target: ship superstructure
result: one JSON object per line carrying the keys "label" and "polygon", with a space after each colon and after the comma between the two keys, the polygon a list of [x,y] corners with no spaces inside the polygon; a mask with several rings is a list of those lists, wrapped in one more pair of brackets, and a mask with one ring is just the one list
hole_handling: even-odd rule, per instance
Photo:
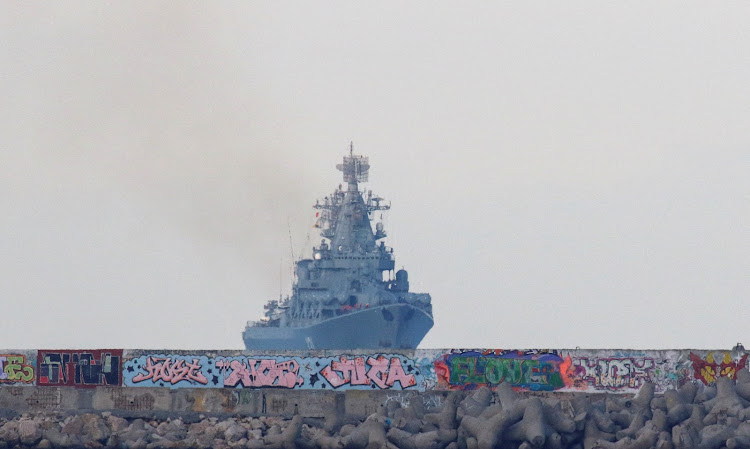
{"label": "ship superstructure", "polygon": [[343,173],[344,189],[341,184],[333,193],[314,205],[317,212],[316,227],[320,228],[322,240],[313,250],[311,258],[299,260],[296,264],[295,277],[292,294],[282,300],[271,300],[264,306],[265,314],[260,321],[248,322],[243,337],[247,349],[334,349],[415,348],[433,325],[430,294],[409,292],[408,273],[403,269],[394,272],[395,263],[392,248],[385,246],[382,239],[387,236],[381,221],[372,228],[371,221],[374,213],[390,209],[390,205],[370,191],[359,191],[359,184],[368,181],[369,161],[367,157],[354,154],[351,145],[349,153],[337,167]]}

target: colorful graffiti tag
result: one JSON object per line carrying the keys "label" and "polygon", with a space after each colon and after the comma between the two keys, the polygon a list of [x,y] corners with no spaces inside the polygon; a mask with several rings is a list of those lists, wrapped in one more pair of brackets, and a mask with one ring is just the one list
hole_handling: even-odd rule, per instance
{"label": "colorful graffiti tag", "polygon": [[414,374],[406,374],[399,357],[393,357],[387,358],[382,355],[375,357],[356,357],[350,360],[343,356],[337,361],[333,361],[320,372],[323,376],[335,389],[345,385],[369,386],[374,385],[381,389],[393,388],[397,381],[402,390],[416,385],[416,380]]}
{"label": "colorful graffiti tag", "polygon": [[485,386],[494,389],[506,383],[516,390],[539,391],[636,393],[646,382],[653,383],[656,394],[677,388],[691,381],[711,385],[722,377],[736,379],[739,372],[748,369],[748,353],[741,347],[729,351],[677,350],[513,350],[479,349],[412,350],[395,353],[332,353],[325,351],[280,355],[271,352],[249,355],[240,351],[156,353],[144,350],[0,350],[0,386],[25,385],[87,387],[106,386],[186,388],[263,389],[395,390],[428,391],[453,390],[470,390]]}
{"label": "colorful graffiti tag", "polygon": [[217,360],[217,367],[221,368],[225,387],[234,387],[239,386],[247,388],[275,387],[288,388],[293,388],[304,385],[304,379],[299,376],[299,363],[294,359],[279,361],[271,359],[261,359],[242,357]]}
{"label": "colorful graffiti tag", "polygon": [[204,355],[192,356],[153,354],[126,360],[123,366],[123,384],[127,386],[144,386],[177,388],[178,387],[200,387],[215,386],[219,385],[218,371],[213,365],[213,361]]}
{"label": "colorful graffiti tag", "polygon": [[655,366],[653,358],[613,357],[575,357],[573,361],[573,367],[571,375],[574,387],[583,388],[590,386],[598,390],[616,390],[624,388],[637,389],[644,383],[652,380],[652,371]]}
{"label": "colorful graffiti tag", "polygon": [[502,383],[508,383],[518,389],[526,389],[534,391],[549,391],[559,389],[572,384],[568,376],[568,371],[571,364],[570,358],[563,359],[557,353],[549,352],[494,351],[470,351],[446,354],[434,362],[437,378],[437,389],[464,390],[474,389],[484,386],[495,388]]}
{"label": "colorful graffiti tag", "polygon": [[133,383],[138,383],[147,380],[149,380],[155,383],[162,382],[166,382],[173,385],[181,381],[196,382],[205,385],[208,381],[204,375],[199,371],[201,367],[198,362],[197,358],[188,360],[177,358],[173,360],[172,357],[147,357],[144,369],[147,373],[140,373],[132,379]]}
{"label": "colorful graffiti tag", "polygon": [[20,383],[29,384],[33,383],[35,375],[33,365],[24,354],[0,354],[0,383]]}
{"label": "colorful graffiti tag", "polygon": [[177,388],[182,387],[205,388],[264,388],[305,389],[317,388],[348,389],[378,388],[383,389],[405,389],[416,387],[418,374],[414,362],[400,355],[389,355],[322,357],[280,357],[242,356],[226,357],[222,356],[149,354],[129,359],[125,362],[123,376],[125,386],[148,386]]}
{"label": "colorful graffiti tag", "polygon": [[738,361],[734,361],[731,355],[728,351],[715,351],[709,353],[703,358],[691,352],[689,356],[692,363],[695,378],[707,385],[714,383],[719,377],[727,377],[732,379],[736,379],[738,370],[746,369],[748,354],[744,354]]}
{"label": "colorful graffiti tag", "polygon": [[104,350],[39,350],[37,356],[38,365],[37,376],[37,385],[86,387],[101,386],[117,386],[121,385],[122,358],[123,350],[108,349]]}

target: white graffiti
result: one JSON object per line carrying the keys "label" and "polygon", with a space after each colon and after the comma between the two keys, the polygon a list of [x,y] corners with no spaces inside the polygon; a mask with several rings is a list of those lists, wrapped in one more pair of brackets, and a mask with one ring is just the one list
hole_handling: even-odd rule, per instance
{"label": "white graffiti", "polygon": [[596,388],[617,389],[626,387],[629,388],[638,388],[645,382],[650,380],[650,372],[654,367],[654,360],[650,358],[644,358],[639,361],[632,358],[595,358],[591,360],[586,357],[574,359],[574,364],[584,370],[580,377],[595,385]]}
{"label": "white graffiti", "polygon": [[442,397],[439,395],[416,395],[405,393],[397,393],[395,394],[390,394],[386,397],[385,402],[386,406],[389,402],[397,402],[403,408],[409,407],[412,400],[422,401],[423,406],[427,409],[439,409],[442,405]]}

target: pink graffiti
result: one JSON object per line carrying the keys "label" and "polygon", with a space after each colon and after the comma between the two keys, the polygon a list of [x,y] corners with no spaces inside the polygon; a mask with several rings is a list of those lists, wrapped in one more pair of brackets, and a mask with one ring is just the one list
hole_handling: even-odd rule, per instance
{"label": "pink graffiti", "polygon": [[275,360],[269,359],[256,360],[252,359],[247,359],[247,363],[237,360],[220,360],[215,363],[217,367],[224,370],[231,369],[231,373],[227,376],[225,375],[224,386],[236,386],[240,381],[243,387],[278,387],[293,388],[297,385],[303,385],[304,379],[298,376],[299,366],[297,362],[292,360],[277,363]]}
{"label": "pink graffiti", "polygon": [[151,379],[152,382],[165,381],[174,384],[183,380],[194,381],[205,385],[208,381],[204,375],[200,372],[201,366],[196,358],[190,363],[180,359],[172,361],[172,358],[147,357],[147,361],[146,366],[147,374],[139,374],[133,378],[132,382],[135,383]]}
{"label": "pink graffiti", "polygon": [[[407,388],[416,385],[416,380],[413,374],[406,374],[399,359],[395,357],[390,360],[381,355],[376,358],[369,357],[366,362],[371,368],[366,367],[364,357],[356,357],[352,361],[341,355],[339,361],[333,361],[330,366],[327,366],[320,372],[335,389],[345,384],[356,385],[369,385],[373,383],[382,389],[393,387],[396,382],[400,382],[402,388]],[[337,374],[341,373],[343,377]]]}

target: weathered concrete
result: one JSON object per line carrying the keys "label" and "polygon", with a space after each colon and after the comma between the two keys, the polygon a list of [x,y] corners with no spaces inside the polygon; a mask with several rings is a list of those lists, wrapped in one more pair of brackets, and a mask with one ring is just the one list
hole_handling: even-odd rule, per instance
{"label": "weathered concrete", "polygon": [[537,350],[444,350],[277,353],[250,354],[242,351],[168,351],[107,349],[75,350],[0,351],[0,448],[21,446],[39,448],[98,446],[138,448],[180,447],[178,441],[192,441],[190,447],[398,447],[418,449],[433,448],[632,448],[750,448],[750,373],[747,366],[748,353],[740,346],[729,351]]}
{"label": "weathered concrete", "polygon": [[661,393],[691,382],[709,385],[724,376],[732,379],[749,374],[747,360],[750,354],[739,345],[731,350],[705,350],[555,349],[533,350],[457,349],[318,351],[233,351],[106,349],[80,349],[0,350],[0,388],[8,386],[39,386],[85,388],[108,386],[168,388],[335,390],[447,391],[472,390],[485,386],[493,390],[502,384],[510,384],[516,391],[634,394],[645,383],[653,384],[655,393]]}
{"label": "weathered concrete", "polygon": [[[645,384],[635,396],[568,394],[515,392],[506,384],[494,392],[486,388],[473,391],[441,392],[438,396],[415,392],[356,391],[334,392],[275,390],[235,391],[251,393],[243,399],[227,390],[193,389],[169,390],[160,388],[156,398],[149,392],[131,388],[133,395],[118,399],[116,388],[79,389],[76,395],[50,404],[42,413],[27,413],[12,420],[0,419],[0,448],[17,447],[48,449],[81,447],[138,448],[360,448],[449,449],[473,448],[574,449],[733,449],[750,448],[750,403],[739,393],[748,391],[750,376],[739,376],[738,381],[721,377],[715,386],[687,384],[658,396],[652,384]],[[110,407],[139,398],[147,397],[145,410],[116,410],[120,413],[136,414],[125,419],[103,410],[91,414],[83,410],[64,409],[60,405],[85,404],[94,407]],[[3,390],[4,406],[23,407],[33,395],[12,388]],[[48,387],[26,387],[28,391],[57,391]]]}
{"label": "weathered concrete", "polygon": [[178,389],[105,387],[81,388],[25,386],[27,387],[0,387],[0,414],[8,416],[32,413],[77,412],[83,411],[108,412],[130,417],[175,416],[190,414],[216,415],[269,416],[290,417],[296,415],[312,418],[323,418],[329,416],[331,410],[339,410],[342,416],[357,419],[362,419],[378,411],[380,407],[390,403],[396,404],[400,407],[412,406],[427,411],[439,410],[448,392],[397,392],[374,390],[369,391],[353,390],[339,392],[333,391],[313,391],[277,389],[248,390],[236,389],[198,389],[184,388]]}

